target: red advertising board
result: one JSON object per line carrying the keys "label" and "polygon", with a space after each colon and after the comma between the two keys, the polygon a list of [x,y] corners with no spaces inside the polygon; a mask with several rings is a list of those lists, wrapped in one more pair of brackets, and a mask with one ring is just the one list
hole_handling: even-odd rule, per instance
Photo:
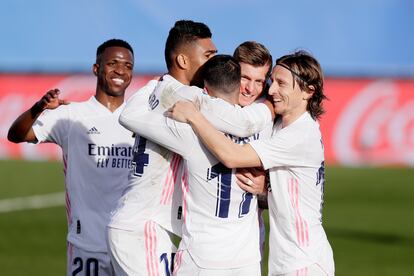
{"label": "red advertising board", "polygon": [[328,79],[325,87],[326,93],[330,99],[326,104],[327,113],[320,122],[324,138],[327,162],[353,166],[364,165],[395,165],[414,166],[414,80],[400,80],[378,79],[374,80]]}
{"label": "red advertising board", "polygon": [[[94,95],[96,87],[96,77],[92,75],[24,75],[0,74],[0,108],[1,112],[0,121],[0,159],[17,159],[21,158],[26,159],[38,160],[61,159],[61,151],[59,147],[53,144],[43,144],[35,146],[27,143],[15,144],[8,142],[7,137],[8,130],[13,121],[23,112],[29,108],[42,97],[45,92],[54,88],[59,88],[61,92],[61,98],[66,99],[73,102],[85,100]],[[154,76],[140,76],[134,78],[127,91],[127,97],[148,82]]]}
{"label": "red advertising board", "polygon": [[[352,166],[367,165],[393,165],[414,166],[414,80],[362,79],[326,79],[325,84],[325,92],[329,99],[325,104],[326,113],[321,120],[321,128],[324,139],[326,160],[328,164],[348,165]],[[2,74],[0,78],[0,108],[2,116],[0,118],[0,158],[49,159],[55,159],[60,158],[60,149],[54,145],[39,145],[35,146],[25,143],[16,145],[7,141],[7,131],[14,119],[42,96],[48,89],[59,88],[62,92],[62,97],[71,101],[82,101],[93,95],[95,90],[96,80],[94,76],[84,75],[22,75]],[[137,76],[133,81],[127,92],[128,96],[145,84],[153,76]]]}

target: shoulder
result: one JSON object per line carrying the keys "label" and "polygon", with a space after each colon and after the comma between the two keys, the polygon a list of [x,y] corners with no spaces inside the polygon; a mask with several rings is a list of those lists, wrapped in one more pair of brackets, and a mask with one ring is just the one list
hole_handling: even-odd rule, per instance
{"label": "shoulder", "polygon": [[281,128],[281,120],[276,121],[274,128],[273,137],[277,138],[280,144],[283,140],[286,146],[290,145],[290,147],[297,147],[300,145],[309,145],[310,140],[314,140],[316,137],[318,141],[320,136],[318,123],[307,113],[305,113],[295,121],[289,125],[285,127]]}
{"label": "shoulder", "polygon": [[65,117],[69,117],[72,112],[71,112],[73,109],[73,103],[70,103],[66,105],[61,105],[58,107],[54,109],[48,109],[44,110],[40,116],[39,115],[39,119],[46,118],[59,117],[57,118]]}
{"label": "shoulder", "polygon": [[311,117],[309,113],[308,112],[303,123],[304,127],[309,133],[309,135],[314,136],[316,136],[318,139],[319,141],[319,138],[321,135],[319,122],[313,118]]}
{"label": "shoulder", "polygon": [[75,119],[73,118],[88,116],[87,114],[95,114],[97,109],[96,105],[90,100],[86,100],[88,101],[76,102],[70,102],[70,103],[66,105],[62,105],[57,108],[53,110],[49,110],[49,112],[53,114],[53,116],[68,118]]}
{"label": "shoulder", "polygon": [[183,85],[185,86],[180,87],[177,91],[181,93],[197,93],[206,95],[208,95],[204,93],[204,90],[196,86],[187,86]]}
{"label": "shoulder", "polygon": [[292,131],[300,132],[304,133],[319,132],[319,125],[318,121],[314,120],[308,112],[307,112],[297,119],[297,121],[292,124]]}

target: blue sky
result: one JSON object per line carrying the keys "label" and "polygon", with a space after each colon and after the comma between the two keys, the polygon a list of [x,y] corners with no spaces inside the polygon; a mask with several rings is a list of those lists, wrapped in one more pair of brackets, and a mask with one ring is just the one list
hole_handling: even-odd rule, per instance
{"label": "blue sky", "polygon": [[260,0],[212,0],[208,1],[170,0],[86,0],[42,0],[34,1],[16,0],[3,0],[0,4],[0,31],[2,38],[0,57],[0,72],[89,72],[94,60],[96,47],[105,40],[116,37],[127,40],[135,49],[136,71],[140,73],[160,73],[165,71],[163,54],[165,40],[169,30],[177,19],[190,19],[206,23],[213,31],[213,38],[220,53],[232,53],[236,46],[245,40],[256,40],[266,45],[275,58],[298,49],[308,50],[319,59],[327,75],[340,76],[414,76],[414,38],[412,30],[414,26],[414,1],[406,0],[352,0],[344,1],[334,0],[294,1]]}

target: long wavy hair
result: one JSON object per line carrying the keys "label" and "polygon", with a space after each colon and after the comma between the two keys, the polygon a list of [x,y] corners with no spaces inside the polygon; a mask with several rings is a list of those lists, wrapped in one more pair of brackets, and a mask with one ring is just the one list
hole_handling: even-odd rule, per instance
{"label": "long wavy hair", "polygon": [[290,71],[295,81],[293,85],[297,82],[301,89],[308,92],[313,87],[314,91],[312,97],[308,101],[307,110],[314,119],[319,119],[320,116],[325,113],[322,102],[328,98],[324,94],[324,86],[323,88],[324,80],[323,73],[319,62],[311,55],[305,51],[301,50],[288,55],[282,56],[276,60],[276,64],[284,67]]}

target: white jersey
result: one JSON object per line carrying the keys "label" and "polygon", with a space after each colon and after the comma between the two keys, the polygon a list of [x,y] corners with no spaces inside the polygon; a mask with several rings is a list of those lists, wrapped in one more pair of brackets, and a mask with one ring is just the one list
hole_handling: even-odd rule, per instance
{"label": "white jersey", "polygon": [[[154,143],[145,139],[136,132],[135,143],[133,151],[132,167],[128,177],[128,184],[118,205],[112,216],[109,227],[124,230],[133,231],[143,228],[141,226],[148,220],[154,221],[170,232],[181,235],[181,190],[176,187],[181,185],[182,169],[182,162],[181,157]],[[122,116],[127,118],[131,112],[135,110],[143,109],[147,110],[151,106],[157,106],[157,112],[164,112],[168,107],[159,104],[159,100],[149,96],[153,91],[138,91],[129,100]],[[184,86],[170,76],[163,76],[163,80],[159,82],[154,83],[154,93],[158,91],[162,91],[167,84],[178,88]]]}
{"label": "white jersey", "polygon": [[329,275],[333,275],[333,263],[332,250],[322,226],[322,214],[324,178],[324,152],[321,134],[319,128],[319,124],[306,112],[298,119],[286,127],[282,128],[280,119],[275,125],[272,138],[268,140],[254,141],[249,143],[257,153],[265,169],[269,169],[271,187],[268,196],[270,228],[269,241],[269,275],[283,274],[318,263]]}
{"label": "white jersey", "polygon": [[[180,156],[151,141],[147,141],[144,137],[137,135],[133,155],[133,167],[130,173],[128,186],[110,222],[109,227],[132,231],[138,228],[138,225],[149,219],[153,220],[169,231],[181,236],[182,209],[181,186],[183,171],[182,161]],[[243,110],[220,99],[215,99],[203,94],[201,88],[185,86],[169,75],[165,75],[150,96],[142,92],[137,93],[129,100],[125,109],[120,116],[120,123],[137,134],[135,120],[137,114],[143,109],[152,110],[162,114],[178,100],[188,99],[198,101],[201,105],[202,111],[211,122],[220,130],[227,129],[227,132],[240,136],[248,136],[263,128],[272,119],[268,108],[263,104],[257,104]]]}
{"label": "white jersey", "polygon": [[51,142],[61,146],[63,154],[66,196],[66,207],[68,223],[68,241],[80,249],[95,252],[107,252],[106,239],[106,228],[110,215],[126,186],[128,172],[131,166],[132,146],[133,142],[132,133],[121,126],[118,120],[124,104],[113,113],[95,99],[95,97],[91,97],[88,101],[61,106],[54,110],[46,110],[38,118],[32,127],[39,142]]}
{"label": "white jersey", "polygon": [[[239,268],[260,262],[259,237],[259,229],[257,213],[257,197],[244,191],[235,183],[235,171],[224,166],[215,158],[201,142],[188,124],[183,124],[172,120],[161,115],[141,108],[135,115],[133,125],[135,130],[148,139],[167,148],[181,155],[184,159],[185,169],[183,188],[183,213],[184,223],[180,250],[188,250],[194,261],[199,267],[213,269],[224,269]],[[259,133],[250,137],[240,138],[228,135],[235,143],[245,143],[258,138],[263,134]],[[269,137],[273,126],[270,122],[265,131]]]}

